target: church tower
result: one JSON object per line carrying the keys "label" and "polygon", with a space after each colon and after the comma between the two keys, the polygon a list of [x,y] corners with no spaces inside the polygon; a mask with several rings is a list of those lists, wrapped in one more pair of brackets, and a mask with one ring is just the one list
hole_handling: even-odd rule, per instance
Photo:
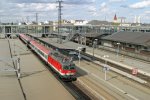
{"label": "church tower", "polygon": [[117,18],[116,13],[113,20],[114,23],[117,23]]}

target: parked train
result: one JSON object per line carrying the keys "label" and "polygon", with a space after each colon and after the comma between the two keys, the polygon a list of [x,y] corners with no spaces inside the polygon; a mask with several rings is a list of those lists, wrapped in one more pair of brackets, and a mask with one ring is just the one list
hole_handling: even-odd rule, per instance
{"label": "parked train", "polygon": [[67,57],[67,56],[62,54],[57,50],[52,49],[54,48],[49,48],[49,49],[44,46],[35,40],[31,38],[30,37],[23,34],[20,34],[19,37],[23,42],[27,44],[28,48],[29,47],[39,56],[48,64],[49,64],[52,69],[59,75],[61,79],[65,80],[69,80],[74,81],[76,80],[76,72],[75,65],[72,61],[72,58],[71,57]]}

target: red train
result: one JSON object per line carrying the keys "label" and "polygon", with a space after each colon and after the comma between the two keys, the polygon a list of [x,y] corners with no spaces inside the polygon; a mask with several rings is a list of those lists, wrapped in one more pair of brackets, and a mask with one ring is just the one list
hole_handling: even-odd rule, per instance
{"label": "red train", "polygon": [[28,36],[24,35],[25,34],[20,34],[19,37],[23,42],[27,44],[27,46],[28,46],[39,56],[48,64],[49,64],[52,69],[59,74],[60,77],[64,80],[68,80],[75,81],[76,79],[75,74],[76,76],[76,72],[75,65],[72,61],[72,58],[68,57],[67,56],[62,54],[59,52],[57,51],[59,50],[54,50],[51,48],[49,48],[49,49],[44,46],[38,42],[34,40]]}

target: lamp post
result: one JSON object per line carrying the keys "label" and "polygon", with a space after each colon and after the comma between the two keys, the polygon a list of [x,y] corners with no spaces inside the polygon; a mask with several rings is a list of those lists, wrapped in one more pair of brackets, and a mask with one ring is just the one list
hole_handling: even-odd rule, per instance
{"label": "lamp post", "polygon": [[83,39],[85,38],[81,36],[81,46],[83,43]]}
{"label": "lamp post", "polygon": [[94,56],[94,47],[96,42],[94,40],[93,42],[93,58]]}
{"label": "lamp post", "polygon": [[85,49],[86,47],[86,35],[85,37]]}
{"label": "lamp post", "polygon": [[107,78],[107,72],[109,69],[107,65],[107,61],[106,58],[110,57],[107,55],[102,56],[105,58],[105,62],[103,70],[105,71],[105,78],[104,78],[106,82]]}
{"label": "lamp post", "polygon": [[80,63],[81,55],[80,54],[82,47],[78,47],[79,55],[78,53],[79,62],[79,66],[80,68]]}
{"label": "lamp post", "polygon": [[93,58],[94,56],[94,48],[95,48],[97,44],[97,40],[99,39],[95,39],[93,42]]}
{"label": "lamp post", "polygon": [[95,46],[97,49],[98,40],[99,39],[95,39]]}
{"label": "lamp post", "polygon": [[117,46],[117,57],[118,59],[119,49],[120,43],[118,41]]}
{"label": "lamp post", "polygon": [[79,50],[79,56],[78,54],[79,62],[79,68],[80,66],[80,57],[81,59],[80,51],[82,50]]}
{"label": "lamp post", "polygon": [[80,36],[78,36],[78,44],[80,44]]}

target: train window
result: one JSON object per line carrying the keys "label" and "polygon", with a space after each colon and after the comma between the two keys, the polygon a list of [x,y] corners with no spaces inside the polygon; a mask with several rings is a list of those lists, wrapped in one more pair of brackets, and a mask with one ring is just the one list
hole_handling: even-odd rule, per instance
{"label": "train window", "polygon": [[46,60],[47,58],[47,56],[45,55]]}
{"label": "train window", "polygon": [[75,64],[72,64],[68,67],[71,67],[68,69],[75,69]]}
{"label": "train window", "polygon": [[45,53],[41,52],[41,55],[44,56],[44,54]]}
{"label": "train window", "polygon": [[37,51],[37,48],[35,46],[35,51]]}
{"label": "train window", "polygon": [[39,49],[38,51],[37,49],[37,51],[41,54]]}
{"label": "train window", "polygon": [[37,48],[35,47],[36,52],[37,50]]}
{"label": "train window", "polygon": [[75,64],[72,64],[68,66],[63,66],[63,69],[75,69]]}
{"label": "train window", "polygon": [[67,69],[65,70],[69,69],[69,66],[63,66],[63,69]]}

